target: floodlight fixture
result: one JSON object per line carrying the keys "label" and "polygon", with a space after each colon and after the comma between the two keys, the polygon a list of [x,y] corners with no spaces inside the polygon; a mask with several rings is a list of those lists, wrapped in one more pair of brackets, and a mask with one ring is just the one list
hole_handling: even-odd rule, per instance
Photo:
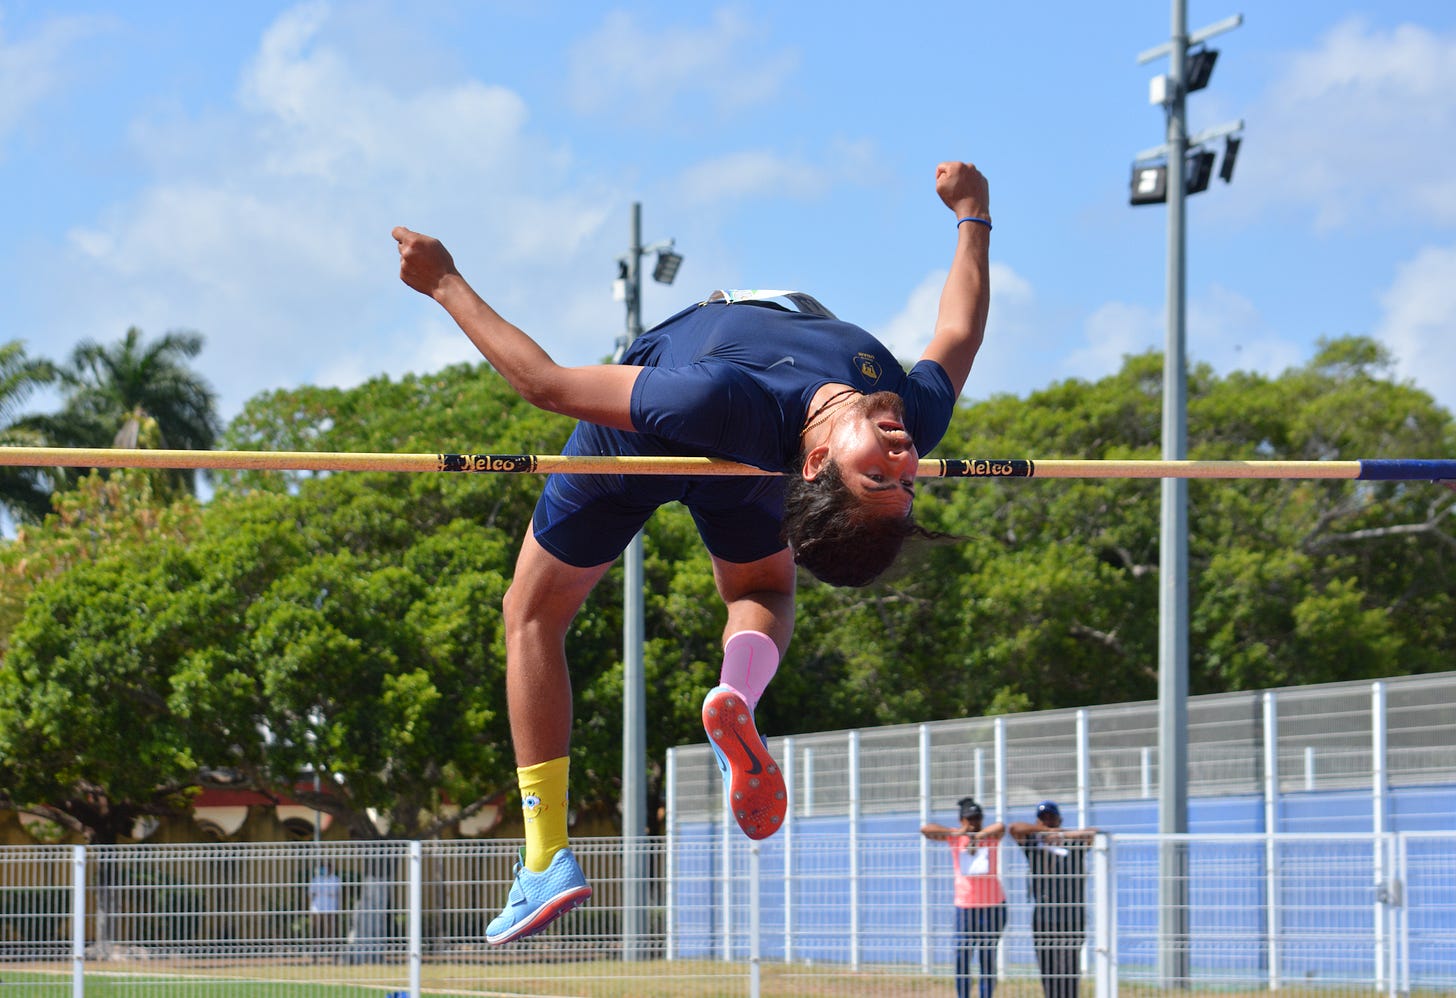
{"label": "floodlight fixture", "polygon": [[672,284],[684,258],[669,247],[658,251],[657,261],[653,273],[654,281],[665,284]]}
{"label": "floodlight fixture", "polygon": [[1184,93],[1190,93],[1204,88],[1208,85],[1218,54],[1217,50],[1205,48],[1188,53],[1185,64],[1184,85]]}
{"label": "floodlight fixture", "polygon": [[1167,168],[1165,164],[1148,164],[1138,163],[1133,166],[1131,185],[1130,203],[1134,205],[1162,203],[1166,200],[1167,190]]}
{"label": "floodlight fixture", "polygon": [[1241,144],[1241,137],[1236,135],[1229,135],[1226,140],[1224,155],[1219,174],[1220,178],[1226,183],[1231,182],[1234,167]]}
{"label": "floodlight fixture", "polygon": [[1152,78],[1149,83],[1149,103],[1154,106],[1167,106],[1172,102],[1174,91],[1171,85],[1171,78],[1163,73]]}
{"label": "floodlight fixture", "polygon": [[1188,194],[1200,193],[1208,188],[1217,154],[1207,149],[1198,149],[1187,157],[1185,164],[1185,189]]}
{"label": "floodlight fixture", "polygon": [[612,283],[612,295],[614,301],[624,302],[628,300],[630,272],[629,264],[625,258],[618,258],[618,274]]}

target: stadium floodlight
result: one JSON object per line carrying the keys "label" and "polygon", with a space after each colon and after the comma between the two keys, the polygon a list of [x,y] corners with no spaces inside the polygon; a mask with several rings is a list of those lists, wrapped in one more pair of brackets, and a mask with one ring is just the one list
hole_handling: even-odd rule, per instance
{"label": "stadium floodlight", "polygon": [[[647,934],[646,851],[636,846],[647,830],[646,682],[644,661],[645,597],[643,533],[638,531],[623,551],[623,704],[621,806],[623,846],[624,916],[621,927],[620,951],[625,959],[641,959]],[[670,239],[644,246],[641,237],[641,203],[631,204],[631,245],[619,262],[618,284],[623,288],[626,307],[625,334],[617,339],[614,362],[619,362],[635,338],[642,333],[642,257],[656,253],[653,280],[663,284],[671,284],[684,260]]]}
{"label": "stadium floodlight", "polygon": [[657,259],[653,274],[654,281],[668,285],[672,284],[684,258],[672,250],[670,246],[658,251]]}
{"label": "stadium floodlight", "polygon": [[1217,50],[1204,48],[1187,54],[1185,66],[1184,89],[1185,93],[1190,93],[1204,88],[1208,85],[1218,54]]}
{"label": "stadium floodlight", "polygon": [[1241,136],[1231,135],[1226,140],[1224,155],[1219,174],[1220,178],[1226,183],[1231,182],[1234,167],[1241,144]]}
{"label": "stadium floodlight", "polygon": [[1185,189],[1187,194],[1195,194],[1206,190],[1210,182],[1216,157],[1215,153],[1206,149],[1199,149],[1187,157],[1185,161]]}
{"label": "stadium floodlight", "polygon": [[[1186,171],[1164,176],[1165,187],[1158,191],[1155,176],[1144,175],[1140,197],[1140,163],[1160,157],[1140,156],[1134,162],[1133,205],[1167,201],[1167,260],[1166,332],[1163,356],[1163,457],[1168,460],[1183,459],[1187,445],[1185,196],[1206,189],[1214,157],[1203,144],[1241,130],[1242,124],[1189,138],[1185,121],[1187,95],[1207,86],[1218,54],[1204,44],[1210,38],[1242,25],[1241,13],[1192,32],[1187,29],[1187,0],[1173,0],[1169,39],[1137,55],[1139,65],[1167,56],[1172,83],[1153,88],[1149,95],[1166,110],[1166,139],[1160,150],[1164,166]],[[1189,615],[1187,491],[1179,482],[1163,483],[1159,535],[1158,666],[1158,832],[1177,836],[1188,831],[1188,763]],[[1158,862],[1157,980],[1164,991],[1177,988],[1191,979],[1190,897],[1186,847],[1167,843],[1160,848]]]}
{"label": "stadium floodlight", "polygon": [[1132,173],[1130,203],[1134,205],[1162,203],[1166,201],[1167,189],[1167,169],[1165,164],[1135,164]]}
{"label": "stadium floodlight", "polygon": [[618,260],[618,276],[612,283],[612,293],[614,301],[624,302],[628,301],[629,292],[630,268],[628,261],[624,258]]}

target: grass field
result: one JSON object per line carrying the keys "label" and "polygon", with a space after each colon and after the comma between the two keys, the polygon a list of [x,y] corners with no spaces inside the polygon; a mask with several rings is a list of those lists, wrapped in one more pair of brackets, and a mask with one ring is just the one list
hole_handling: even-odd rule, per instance
{"label": "grass field", "polygon": [[[422,970],[422,994],[498,998],[510,996],[586,996],[590,998],[740,998],[750,992],[747,966],[713,961],[605,961],[495,966],[468,964],[427,964]],[[303,966],[233,967],[223,972],[134,972],[86,970],[86,998],[369,998],[380,998],[406,989],[404,967],[312,968]],[[760,992],[764,998],[823,998],[845,996],[888,998],[954,994],[953,982],[947,974],[923,975],[916,969],[876,968],[854,972],[837,968],[795,966],[767,963],[761,967]],[[0,965],[0,998],[60,998],[71,995],[71,979],[67,970],[17,969]],[[1190,988],[1178,992],[1180,998],[1268,998],[1270,991],[1259,987]],[[1334,998],[1376,994],[1373,988],[1337,987],[1321,988],[1283,987],[1279,998]],[[1004,980],[996,989],[997,998],[1040,998],[1043,990],[1034,978],[1021,977]],[[1153,986],[1123,983],[1119,992],[1131,998],[1148,998],[1161,992]],[[1083,981],[1080,995],[1096,998],[1090,982]]]}

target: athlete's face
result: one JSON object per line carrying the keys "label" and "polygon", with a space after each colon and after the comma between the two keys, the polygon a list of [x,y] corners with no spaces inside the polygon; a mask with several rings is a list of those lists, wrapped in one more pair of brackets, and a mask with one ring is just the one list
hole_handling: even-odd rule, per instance
{"label": "athlete's face", "polygon": [[903,424],[904,412],[902,399],[892,392],[880,392],[850,400],[835,416],[828,440],[828,455],[837,465],[846,487],[861,500],[863,508],[877,515],[904,517],[909,515],[912,507],[919,456],[912,439]]}

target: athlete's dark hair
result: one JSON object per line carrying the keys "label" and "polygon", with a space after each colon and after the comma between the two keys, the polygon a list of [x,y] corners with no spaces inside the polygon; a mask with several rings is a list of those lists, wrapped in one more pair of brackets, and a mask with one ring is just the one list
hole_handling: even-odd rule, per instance
{"label": "athlete's dark hair", "polygon": [[785,490],[783,536],[794,552],[795,561],[824,583],[844,587],[863,587],[876,580],[896,559],[907,536],[935,536],[914,522],[913,513],[903,517],[877,516],[865,512],[858,498],[848,489],[834,461],[827,461],[815,478],[806,480],[800,472],[789,473]]}

